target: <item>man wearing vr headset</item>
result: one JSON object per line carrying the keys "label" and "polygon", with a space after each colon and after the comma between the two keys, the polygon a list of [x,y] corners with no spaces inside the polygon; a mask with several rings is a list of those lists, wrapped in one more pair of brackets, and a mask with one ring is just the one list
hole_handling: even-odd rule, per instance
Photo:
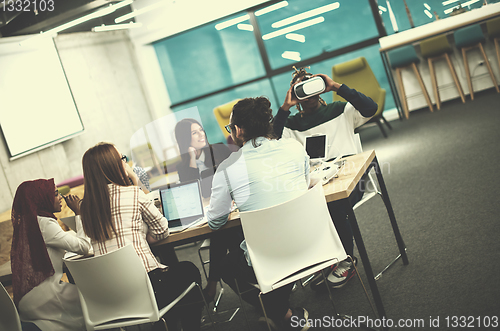
{"label": "man wearing vr headset", "polygon": [[[313,75],[302,68],[298,70],[294,67],[295,71],[284,101],[274,119],[273,128],[277,137],[293,138],[304,144],[307,136],[320,133],[328,135],[328,152],[327,159],[333,158],[340,155],[345,156],[357,153],[354,137],[354,130],[366,122],[376,113],[378,106],[372,99],[357,91],[335,81],[325,74],[319,74]],[[345,250],[348,255],[353,256],[353,236],[346,211],[338,201],[328,203],[329,211]],[[294,86],[313,77],[321,77],[326,85],[322,93],[334,91],[349,102],[342,102],[338,101],[328,104],[317,94],[299,100],[294,92]],[[354,265],[350,261],[346,260],[334,265],[328,278],[329,285],[336,289],[345,285],[355,272]],[[352,206],[362,198],[364,191],[362,179],[349,198]],[[290,116],[290,109],[294,105],[299,111],[294,115]],[[312,288],[321,288],[313,282]],[[357,259],[353,257],[354,263],[357,263]],[[318,277],[318,281],[322,281],[322,278]]]}

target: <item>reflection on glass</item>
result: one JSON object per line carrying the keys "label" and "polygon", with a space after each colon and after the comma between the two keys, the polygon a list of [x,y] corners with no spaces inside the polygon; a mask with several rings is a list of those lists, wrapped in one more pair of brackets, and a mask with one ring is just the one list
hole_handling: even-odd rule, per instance
{"label": "reflection on glass", "polygon": [[319,55],[325,52],[333,51],[378,36],[378,32],[368,0],[360,0],[354,1],[342,0],[338,1],[326,0],[305,1],[301,0],[288,0],[288,5],[265,15],[256,17],[272,70],[293,64],[298,61],[298,56],[287,56],[294,53],[287,53],[283,56],[284,52],[295,52],[299,54],[302,61]]}
{"label": "reflection on glass", "polygon": [[265,70],[251,26],[248,21],[248,15],[239,13],[233,16],[183,33],[155,43],[154,47],[171,102],[175,104],[181,102],[266,75]]}
{"label": "reflection on glass", "polygon": [[195,107],[199,112],[199,119],[193,116],[189,116],[197,119],[203,126],[205,130],[209,143],[227,142],[225,136],[216,120],[213,112],[214,108],[227,103],[236,99],[240,99],[250,97],[266,96],[271,102],[273,113],[276,113],[281,104],[278,103],[274,96],[270,81],[266,79],[264,79],[254,83],[248,84],[195,101],[173,108],[173,112],[181,111],[185,111],[186,108]]}

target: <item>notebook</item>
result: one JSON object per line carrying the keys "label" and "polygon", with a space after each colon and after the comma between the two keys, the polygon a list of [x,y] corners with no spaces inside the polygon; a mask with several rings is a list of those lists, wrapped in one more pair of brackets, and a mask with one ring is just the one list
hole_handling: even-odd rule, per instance
{"label": "notebook", "polygon": [[159,188],[159,196],[162,212],[164,216],[168,221],[168,226],[171,233],[179,232],[193,226],[203,224],[206,220],[201,193],[200,180],[195,180],[178,184],[170,184]]}

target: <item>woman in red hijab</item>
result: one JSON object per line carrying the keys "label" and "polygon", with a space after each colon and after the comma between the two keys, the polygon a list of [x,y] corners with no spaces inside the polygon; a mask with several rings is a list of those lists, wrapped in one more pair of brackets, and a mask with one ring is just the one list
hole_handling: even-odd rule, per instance
{"label": "woman in red hijab", "polygon": [[63,264],[62,259],[66,251],[82,254],[87,254],[91,246],[90,241],[84,234],[80,218],[80,201],[78,197],[71,195],[67,198],[67,204],[76,213],[77,236],[63,231],[53,213],[61,211],[61,201],[62,197],[56,189],[53,179],[40,179],[23,182],[17,189],[12,208],[12,221],[14,229],[11,252],[12,281],[14,296],[14,301],[17,307],[22,321],[36,324],[42,331],[85,330],[85,326],[77,289],[75,285],[60,281],[63,273]]}

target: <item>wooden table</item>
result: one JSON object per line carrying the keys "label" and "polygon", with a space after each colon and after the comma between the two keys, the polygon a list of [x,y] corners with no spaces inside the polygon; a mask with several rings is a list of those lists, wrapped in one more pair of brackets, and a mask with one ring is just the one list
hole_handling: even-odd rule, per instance
{"label": "wooden table", "polygon": [[[401,257],[404,265],[408,265],[409,261],[406,253],[406,249],[398,227],[389,197],[376,155],[374,150],[344,158],[345,162],[339,172],[339,176],[324,186],[325,197],[327,202],[336,201],[340,201],[345,204],[345,208],[349,211],[348,214],[354,237],[365,271],[367,275],[369,284],[380,319],[386,316],[386,315],[374,275],[362,237],[354,212],[348,198],[358,184],[362,177],[366,174],[373,168],[376,172],[383,200],[386,207],[399,250],[400,254],[387,268]],[[165,245],[175,246],[180,245],[210,237],[212,230],[206,225],[189,229],[179,233],[172,234],[167,238],[157,242],[151,246],[155,247]],[[238,213],[235,212],[230,215],[230,220],[219,231],[241,225]]]}

